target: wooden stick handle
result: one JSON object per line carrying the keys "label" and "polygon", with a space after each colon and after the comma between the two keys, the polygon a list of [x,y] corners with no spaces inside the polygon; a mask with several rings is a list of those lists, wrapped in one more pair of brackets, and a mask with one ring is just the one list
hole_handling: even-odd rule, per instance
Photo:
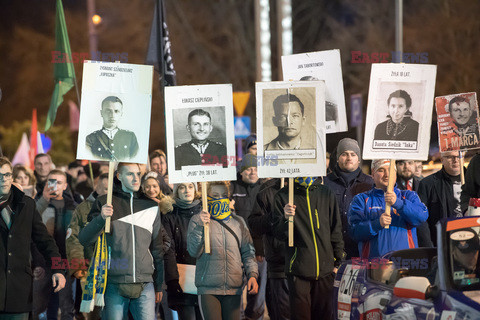
{"label": "wooden stick handle", "polygon": [[285,178],[281,178],[280,183],[280,188],[284,188],[285,184]]}
{"label": "wooden stick handle", "polygon": [[[107,205],[111,205],[112,203],[112,199],[113,183],[115,167],[115,162],[110,161],[109,164],[108,182],[107,199]],[[105,224],[105,231],[106,233],[110,233],[110,231],[111,217],[107,217]]]}
{"label": "wooden stick handle", "polygon": [[460,169],[461,185],[465,184],[464,167],[464,156],[463,151],[459,151],[459,155]]}
{"label": "wooden stick handle", "polygon": [[[209,223],[205,223],[207,224],[204,224],[204,232],[205,252],[206,254],[210,254],[211,252],[210,244],[210,240]],[[201,182],[202,188],[202,201],[203,211],[207,211],[208,213],[207,186],[207,182]]]}
{"label": "wooden stick handle", "polygon": [[[396,179],[394,179],[390,178],[397,174],[396,173],[395,166],[396,166],[394,158],[390,160],[389,175],[389,180],[387,188],[387,192],[390,192],[394,190],[394,186]],[[390,215],[391,211],[391,206],[388,204],[386,204],[385,211],[386,214]],[[387,225],[386,224],[385,229],[389,229],[389,225]]]}
{"label": "wooden stick handle", "polygon": [[[294,245],[294,218],[293,216],[289,216],[288,221],[288,243],[289,247],[293,247]],[[289,178],[288,186],[289,190],[289,204],[293,205],[294,203],[294,178]]]}

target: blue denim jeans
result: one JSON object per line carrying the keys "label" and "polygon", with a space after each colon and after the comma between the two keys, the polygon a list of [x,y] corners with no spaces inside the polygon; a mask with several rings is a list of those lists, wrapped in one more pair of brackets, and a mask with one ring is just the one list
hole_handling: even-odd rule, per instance
{"label": "blue denim jeans", "polygon": [[140,297],[136,299],[132,299],[121,296],[118,292],[118,286],[115,284],[107,284],[105,295],[105,306],[103,310],[102,319],[109,320],[119,320],[128,319],[128,312],[129,310],[135,320],[151,320],[155,319],[155,292],[153,283],[146,283]]}

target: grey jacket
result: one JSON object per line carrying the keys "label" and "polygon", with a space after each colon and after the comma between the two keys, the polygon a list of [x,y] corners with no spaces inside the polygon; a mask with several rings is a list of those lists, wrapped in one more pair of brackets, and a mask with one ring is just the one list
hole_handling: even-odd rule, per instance
{"label": "grey jacket", "polygon": [[234,236],[217,221],[212,219],[210,223],[210,238],[211,254],[204,254],[204,228],[198,213],[192,217],[189,223],[187,237],[187,249],[190,255],[197,258],[196,266],[195,283],[199,294],[232,295],[238,295],[242,293],[244,277],[243,268],[249,279],[251,277],[258,278],[258,267],[255,258],[255,251],[252,240],[246,224],[242,217],[232,214],[231,218],[225,222],[236,234],[240,242],[240,248]]}

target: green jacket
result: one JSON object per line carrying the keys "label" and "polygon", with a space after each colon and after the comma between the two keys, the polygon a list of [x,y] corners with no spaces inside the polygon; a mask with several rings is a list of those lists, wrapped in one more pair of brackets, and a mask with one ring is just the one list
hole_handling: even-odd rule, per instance
{"label": "green jacket", "polygon": [[76,207],[71,220],[67,234],[66,245],[66,251],[69,264],[69,271],[72,276],[77,270],[88,270],[89,262],[93,255],[94,246],[84,247],[79,243],[78,236],[81,229],[85,227],[87,223],[87,218],[90,211],[96,198],[97,194],[95,191],[94,193],[90,194],[88,198]]}

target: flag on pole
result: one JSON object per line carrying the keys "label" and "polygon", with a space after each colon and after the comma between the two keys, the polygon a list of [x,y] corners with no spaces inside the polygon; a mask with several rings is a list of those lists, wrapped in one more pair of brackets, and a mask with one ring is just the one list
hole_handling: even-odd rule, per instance
{"label": "flag on pole", "polygon": [[29,167],[33,169],[34,160],[35,155],[36,157],[37,151],[37,137],[38,139],[37,131],[38,133],[37,124],[37,111],[35,107],[32,111],[32,118],[30,136],[30,140],[29,157],[30,161],[29,162]]}
{"label": "flag on pole", "polygon": [[152,23],[150,38],[146,60],[146,64],[153,65],[155,70],[160,73],[160,83],[161,87],[168,86],[176,86],[176,75],[171,54],[171,44],[170,42],[168,28],[165,17],[165,6],[163,0],[156,0],[154,15]]}
{"label": "flag on pole", "polygon": [[37,154],[46,153],[44,150],[43,142],[41,133],[38,130],[37,133]]}
{"label": "flag on pole", "polygon": [[68,104],[69,104],[70,124],[70,130],[71,132],[75,132],[79,130],[79,122],[80,114],[77,106],[73,101],[69,100]]}
{"label": "flag on pole", "polygon": [[[28,140],[27,134],[24,132],[22,136],[21,141],[18,148],[12,160],[12,165],[16,165],[19,164],[27,166],[30,166],[30,146]],[[34,167],[29,167],[32,168]]]}
{"label": "flag on pole", "polygon": [[67,57],[64,62],[58,62],[54,64],[54,72],[55,88],[52,96],[45,126],[45,131],[47,131],[53,124],[56,117],[57,109],[63,101],[63,96],[74,86],[75,80],[75,75],[70,46],[64,13],[62,2],[61,0],[57,0],[56,13],[55,40],[55,51],[59,52],[63,57]]}

